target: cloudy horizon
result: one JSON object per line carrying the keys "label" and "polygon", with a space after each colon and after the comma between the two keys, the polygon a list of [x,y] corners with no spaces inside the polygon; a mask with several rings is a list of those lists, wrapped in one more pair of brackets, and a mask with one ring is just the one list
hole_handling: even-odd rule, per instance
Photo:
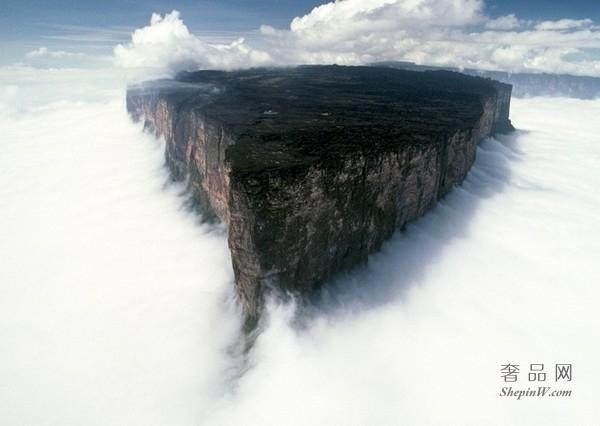
{"label": "cloudy horizon", "polygon": [[[531,12],[514,5],[514,9],[499,10],[496,2],[479,0],[368,0],[346,0],[321,4],[308,3],[305,14],[291,15],[286,19],[281,15],[286,8],[274,20],[266,12],[252,18],[253,28],[213,30],[200,28],[191,31],[186,24],[186,15],[175,8],[146,14],[143,23],[140,13],[136,14],[139,27],[106,25],[90,26],[52,22],[43,27],[39,36],[30,39],[25,46],[12,42],[23,53],[4,65],[17,64],[39,68],[63,66],[116,65],[128,68],[160,68],[170,71],[198,68],[235,68],[266,65],[329,64],[353,65],[392,60],[412,61],[418,64],[519,72],[539,72],[594,76],[600,76],[600,31],[593,8],[579,7],[589,15],[531,19],[521,17],[519,11],[528,17]],[[198,13],[182,3],[192,19]],[[300,4],[288,12],[299,12]]]}

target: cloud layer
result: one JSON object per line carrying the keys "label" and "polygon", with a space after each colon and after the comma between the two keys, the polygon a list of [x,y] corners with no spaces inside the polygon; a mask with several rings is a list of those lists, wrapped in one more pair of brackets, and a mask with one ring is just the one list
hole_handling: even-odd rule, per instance
{"label": "cloud layer", "polygon": [[584,75],[600,75],[600,59],[593,49],[600,49],[600,31],[590,19],[566,19],[538,22],[521,20],[514,14],[492,18],[486,14],[484,1],[480,0],[344,0],[324,4],[313,9],[310,13],[293,19],[288,29],[278,29],[265,25],[260,28],[260,36],[254,39],[252,45],[240,39],[229,44],[216,45],[207,43],[190,32],[176,11],[164,16],[154,14],[149,25],[134,32],[131,43],[115,47],[115,63],[127,67],[161,67],[173,70],[200,68],[239,68],[264,65],[285,65],[307,63],[361,64],[387,60],[406,60],[423,64],[521,72],[545,72]]}
{"label": "cloud layer", "polygon": [[[230,302],[233,276],[224,231],[198,224],[196,216],[182,208],[181,188],[166,184],[168,175],[164,167],[164,146],[131,122],[125,112],[122,89],[107,99],[105,91],[85,85],[86,99],[79,90],[67,93],[53,89],[61,75],[37,74],[35,104],[17,114],[3,114],[3,110],[13,110],[15,98],[31,93],[24,79],[0,92],[0,131],[4,136],[0,149],[0,196],[3,200],[0,224],[0,338],[2,345],[0,352],[0,423],[7,425],[195,425],[203,409],[212,403],[214,391],[222,390],[233,360],[224,353],[235,341],[239,322]],[[61,77],[72,85],[82,84],[69,74]],[[90,72],[86,80],[93,80],[98,76]]]}
{"label": "cloud layer", "polygon": [[[181,206],[180,188],[167,185],[162,145],[129,121],[123,107],[122,92],[96,92],[98,100],[77,99],[80,89],[68,94],[53,91],[62,74],[32,74],[0,92],[0,131],[5,137],[0,148],[0,196],[3,201],[0,224],[0,334],[3,345],[0,355],[0,422],[4,424],[53,425],[187,425],[426,424],[484,424],[492,417],[497,424],[526,425],[597,424],[598,341],[591,339],[600,327],[597,256],[600,240],[597,160],[600,156],[600,102],[544,98],[513,101],[513,122],[523,131],[481,144],[476,163],[465,184],[448,195],[431,213],[394,237],[365,267],[340,278],[324,295],[322,307],[298,327],[292,305],[270,306],[270,319],[251,352],[241,359],[237,351],[239,319],[231,304],[232,274],[224,232],[199,224]],[[501,401],[500,364],[518,362],[526,373],[528,363],[574,363],[573,398],[554,400]],[[54,98],[18,114],[1,115],[2,105],[29,91],[28,78],[38,100]],[[96,79],[95,73],[79,80],[62,75],[72,85]],[[518,386],[529,386],[523,374]]]}

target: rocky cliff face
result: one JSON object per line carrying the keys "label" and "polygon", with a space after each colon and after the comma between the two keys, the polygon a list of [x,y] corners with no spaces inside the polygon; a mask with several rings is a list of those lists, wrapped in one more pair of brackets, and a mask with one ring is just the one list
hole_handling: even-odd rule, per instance
{"label": "rocky cliff face", "polygon": [[126,106],[135,119],[144,119],[147,127],[166,140],[166,160],[175,179],[188,179],[196,201],[209,212],[227,223],[238,297],[250,318],[258,318],[266,291],[307,294],[338,272],[365,261],[395,232],[430,209],[436,201],[464,179],[474,161],[478,141],[491,134],[512,129],[509,119],[511,86],[443,71],[421,73],[369,67],[333,67],[257,70],[231,72],[202,72],[180,75],[178,81],[129,89]]}

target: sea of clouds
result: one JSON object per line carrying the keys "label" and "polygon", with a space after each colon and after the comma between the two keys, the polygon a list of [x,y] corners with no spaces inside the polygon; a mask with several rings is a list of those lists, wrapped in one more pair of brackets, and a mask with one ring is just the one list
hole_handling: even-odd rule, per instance
{"label": "sea of clouds", "polygon": [[[170,64],[161,43],[140,32],[114,56],[119,68],[40,68],[21,63],[0,68],[0,419],[2,425],[368,425],[594,424],[600,421],[596,392],[600,375],[599,311],[600,187],[600,102],[557,98],[513,99],[511,117],[518,131],[482,141],[474,167],[464,183],[441,201],[435,209],[392,238],[368,263],[327,285],[313,310],[298,312],[293,304],[270,303],[266,322],[249,353],[242,353],[241,317],[233,301],[233,276],[224,226],[203,224],[186,206],[185,188],[169,182],[162,145],[127,117],[124,104],[125,82],[144,74],[161,75],[152,62]],[[214,67],[227,67],[254,51],[242,42],[219,47],[202,45],[174,17],[154,17],[150,29],[169,21],[161,35],[168,45],[179,45],[203,57],[214,54]],[[522,373],[513,388],[537,387],[526,380],[530,363],[544,363],[550,387],[573,390],[567,398],[501,398],[501,364],[520,364]],[[376,19],[382,5],[357,12],[350,1],[331,4],[291,23],[291,32],[323,27],[333,12],[346,19]],[[482,15],[476,0],[468,16],[491,28],[534,24],[511,20],[493,23]],[[590,23],[552,21],[539,31],[574,31]],[[554,383],[555,363],[573,364],[573,381]],[[142,61],[129,64],[139,71],[128,71],[123,61],[144,44]],[[450,8],[444,16],[448,29],[465,24]],[[193,57],[185,53],[174,64]]]}
{"label": "sea of clouds", "polygon": [[[364,266],[329,285],[318,308],[298,324],[292,305],[271,305],[267,324],[248,355],[238,354],[240,318],[232,300],[232,275],[224,228],[203,224],[185,208],[183,188],[169,183],[161,144],[127,118],[122,95],[111,100],[110,91],[98,91],[98,100],[61,100],[20,109],[17,115],[5,97],[0,123],[1,143],[0,298],[0,419],[3,425],[25,425],[374,424],[591,424],[600,419],[595,391],[600,375],[600,346],[596,337],[600,324],[597,256],[600,251],[599,188],[600,132],[600,102],[553,98],[514,99],[512,115],[518,132],[483,141],[475,166],[462,187],[457,188],[430,213],[397,235]],[[519,363],[524,371],[519,384],[526,388],[528,363],[544,363],[551,377],[554,363],[573,363],[574,380],[561,387],[574,390],[572,398],[515,400],[500,398],[500,364]],[[4,94],[10,100],[16,91],[28,91],[25,84]]]}

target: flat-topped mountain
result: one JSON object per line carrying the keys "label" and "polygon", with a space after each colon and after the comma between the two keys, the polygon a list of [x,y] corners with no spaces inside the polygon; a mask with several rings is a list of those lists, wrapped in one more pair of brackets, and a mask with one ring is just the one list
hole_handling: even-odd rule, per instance
{"label": "flat-topped mountain", "polygon": [[478,142],[493,133],[511,130],[509,115],[511,86],[502,83],[446,71],[415,72],[381,67],[304,66],[295,68],[255,69],[230,72],[202,71],[180,74],[175,80],[152,82],[128,89],[127,108],[135,120],[144,119],[147,128],[166,139],[166,159],[175,179],[188,179],[195,201],[207,211],[227,223],[237,294],[249,318],[258,318],[265,294],[270,290],[307,294],[339,271],[363,262],[397,229],[424,213],[453,186],[461,183],[473,163]]}

